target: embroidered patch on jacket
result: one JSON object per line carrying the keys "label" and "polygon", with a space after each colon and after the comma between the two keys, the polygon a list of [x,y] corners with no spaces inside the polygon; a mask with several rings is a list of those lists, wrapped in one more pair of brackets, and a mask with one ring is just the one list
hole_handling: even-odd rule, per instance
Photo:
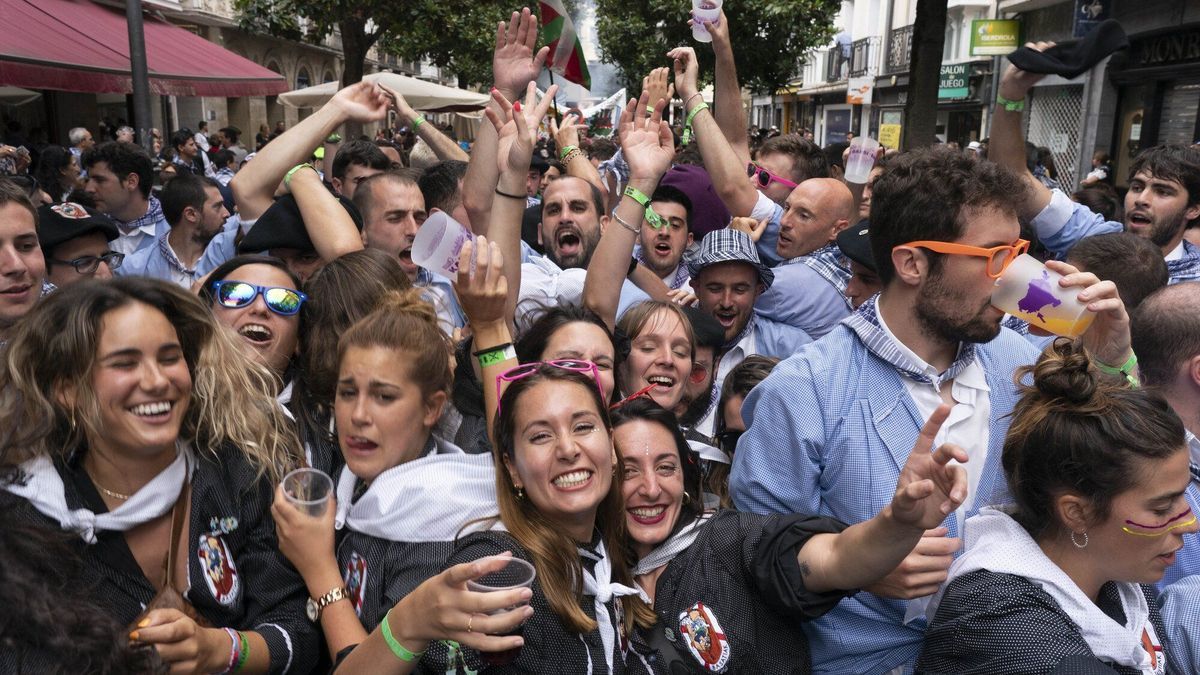
{"label": "embroidered patch on jacket", "polygon": [[212,535],[227,534],[232,532],[237,529],[239,523],[236,517],[211,517],[209,525],[209,530]]}
{"label": "embroidered patch on jacket", "polygon": [[367,579],[367,563],[357,552],[353,551],[344,571],[343,577],[348,594],[357,615],[361,617]]}
{"label": "embroidered patch on jacket", "polygon": [[222,537],[214,534],[203,534],[199,536],[197,554],[209,591],[217,602],[224,606],[232,606],[238,597],[240,586],[240,580],[233,557]]}
{"label": "embroidered patch on jacket", "polygon": [[707,671],[721,673],[728,667],[731,651],[728,641],[715,615],[710,608],[699,602],[680,614],[679,629],[690,652]]}

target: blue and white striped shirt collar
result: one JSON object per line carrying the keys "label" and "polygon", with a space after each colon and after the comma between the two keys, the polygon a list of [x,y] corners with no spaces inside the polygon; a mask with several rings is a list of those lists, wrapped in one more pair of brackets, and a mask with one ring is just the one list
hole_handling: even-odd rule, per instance
{"label": "blue and white striped shirt collar", "polygon": [[943,382],[952,381],[961,372],[974,361],[976,354],[976,344],[967,342],[960,343],[958,354],[955,360],[948,369],[935,378],[926,373],[920,364],[914,362],[905,352],[912,354],[911,350],[901,348],[897,340],[884,329],[880,321],[877,306],[878,294],[868,300],[843,321],[859,338],[867,349],[879,358],[893,366],[901,375],[918,382],[932,384],[938,391]]}

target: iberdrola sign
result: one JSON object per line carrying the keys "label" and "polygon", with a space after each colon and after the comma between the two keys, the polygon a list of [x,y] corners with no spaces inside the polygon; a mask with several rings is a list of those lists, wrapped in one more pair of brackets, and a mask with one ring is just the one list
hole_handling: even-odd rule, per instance
{"label": "iberdrola sign", "polygon": [[1020,46],[1020,22],[1016,20],[973,20],[971,29],[970,56],[991,55],[1007,55]]}

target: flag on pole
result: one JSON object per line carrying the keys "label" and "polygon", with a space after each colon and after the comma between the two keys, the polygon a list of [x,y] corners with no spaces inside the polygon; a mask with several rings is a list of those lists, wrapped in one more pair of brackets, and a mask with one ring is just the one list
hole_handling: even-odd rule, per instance
{"label": "flag on pole", "polygon": [[568,80],[590,89],[590,75],[582,47],[573,23],[560,0],[539,0],[542,32],[550,51],[546,67]]}

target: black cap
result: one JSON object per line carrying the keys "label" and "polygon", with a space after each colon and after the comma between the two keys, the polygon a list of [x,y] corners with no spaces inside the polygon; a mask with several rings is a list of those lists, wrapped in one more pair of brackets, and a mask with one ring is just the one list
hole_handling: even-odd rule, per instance
{"label": "black cap", "polygon": [[116,224],[108,217],[95,210],[89,209],[79,204],[71,202],[65,202],[60,204],[39,206],[38,211],[37,235],[43,251],[48,252],[65,242],[95,231],[102,233],[109,242],[120,236]]}
{"label": "black cap", "polygon": [[711,347],[719,350],[725,343],[724,330],[720,323],[708,313],[701,310],[697,307],[689,306],[683,306],[683,310],[690,320],[695,338],[698,347]]}
{"label": "black cap", "polygon": [[[305,227],[299,208],[293,195],[285,194],[277,199],[258,219],[240,243],[238,249],[240,253],[257,253],[278,248],[287,248],[302,251],[311,251],[315,249]],[[357,229],[361,231],[363,227],[363,220],[358,210],[349,199],[339,196],[340,202],[349,213]]]}
{"label": "black cap", "polygon": [[851,260],[860,264],[874,272],[876,270],[869,237],[869,223],[865,219],[854,225],[844,228],[837,236],[836,243],[844,255]]}

